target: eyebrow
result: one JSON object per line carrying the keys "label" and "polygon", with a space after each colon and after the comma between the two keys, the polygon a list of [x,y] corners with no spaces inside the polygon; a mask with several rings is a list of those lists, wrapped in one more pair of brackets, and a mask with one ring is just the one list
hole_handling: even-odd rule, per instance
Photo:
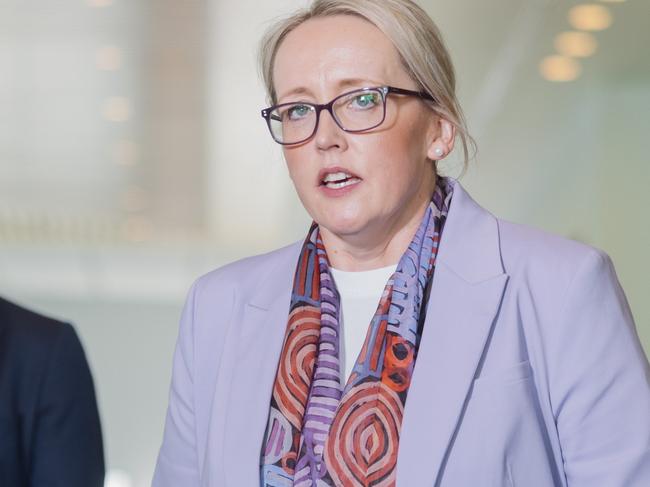
{"label": "eyebrow", "polygon": [[[349,87],[357,87],[380,86],[386,83],[373,81],[367,78],[347,78],[339,81],[335,86],[340,90]],[[278,97],[278,101],[291,96],[305,95],[316,98],[310,90],[305,87],[297,87],[287,92],[280,97]]]}

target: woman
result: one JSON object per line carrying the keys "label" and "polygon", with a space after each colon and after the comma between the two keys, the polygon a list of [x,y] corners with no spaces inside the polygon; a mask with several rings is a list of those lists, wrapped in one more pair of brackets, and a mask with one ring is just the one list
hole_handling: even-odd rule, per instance
{"label": "woman", "polygon": [[454,90],[454,70],[438,31],[428,16],[409,0],[317,0],[307,9],[275,25],[263,41],[262,68],[272,106],[262,111],[274,139],[280,143],[299,198],[314,221],[305,239],[284,248],[227,265],[200,278],[192,286],[180,325],[165,433],[153,481],[153,486],[324,486],[329,485],[476,486],[650,486],[650,373],[628,305],[608,255],[596,248],[496,218],[472,200],[457,180],[437,175],[436,163],[450,153],[459,136],[467,159],[468,136]]}

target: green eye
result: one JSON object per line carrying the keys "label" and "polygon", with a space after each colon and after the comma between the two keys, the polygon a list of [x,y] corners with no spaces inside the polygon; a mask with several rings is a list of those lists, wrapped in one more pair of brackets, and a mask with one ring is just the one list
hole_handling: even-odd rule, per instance
{"label": "green eye", "polygon": [[290,120],[295,120],[303,118],[308,115],[311,111],[310,107],[306,105],[297,105],[290,107],[287,111],[287,115]]}
{"label": "green eye", "polygon": [[374,93],[365,93],[355,97],[353,100],[353,104],[358,108],[369,108],[373,107],[378,104],[378,95]]}

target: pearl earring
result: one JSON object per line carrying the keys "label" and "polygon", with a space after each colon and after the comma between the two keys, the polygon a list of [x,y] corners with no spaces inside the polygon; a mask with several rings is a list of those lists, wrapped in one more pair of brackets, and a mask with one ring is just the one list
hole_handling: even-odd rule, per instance
{"label": "pearl earring", "polygon": [[442,156],[444,152],[442,148],[437,147],[434,152],[438,157]]}

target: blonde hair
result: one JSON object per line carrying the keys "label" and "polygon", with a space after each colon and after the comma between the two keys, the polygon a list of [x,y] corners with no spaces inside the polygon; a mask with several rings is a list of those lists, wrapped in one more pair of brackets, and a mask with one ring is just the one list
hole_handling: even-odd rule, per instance
{"label": "blonde hair", "polygon": [[290,16],[278,21],[268,29],[261,41],[259,51],[259,66],[266,89],[269,103],[274,104],[278,101],[274,85],[273,68],[276,54],[284,38],[295,28],[309,19],[339,15],[354,15],[372,23],[382,31],[392,42],[399,54],[404,67],[413,80],[420,85],[420,89],[430,94],[437,101],[430,103],[431,108],[441,117],[450,122],[456,128],[456,136],[461,138],[463,150],[463,174],[469,165],[469,144],[476,151],[476,143],[469,133],[463,113],[455,92],[456,84],[455,71],[449,54],[438,28],[426,12],[411,0],[314,0],[309,7],[299,10]]}

